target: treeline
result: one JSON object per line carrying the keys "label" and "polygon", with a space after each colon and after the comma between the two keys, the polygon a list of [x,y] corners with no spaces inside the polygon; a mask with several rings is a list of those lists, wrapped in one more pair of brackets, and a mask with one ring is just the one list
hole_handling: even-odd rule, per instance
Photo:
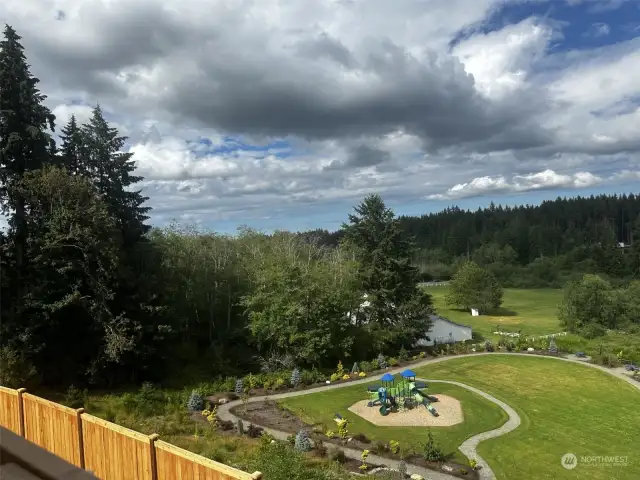
{"label": "treeline", "polygon": [[[463,261],[469,259],[491,270],[504,286],[521,287],[561,287],[568,281],[580,277],[586,273],[600,274],[617,281],[626,281],[632,278],[640,278],[640,195],[605,195],[545,201],[540,206],[494,206],[474,211],[463,210],[456,207],[418,217],[402,216],[400,220],[403,230],[415,238],[418,249],[414,262],[420,268],[424,280],[449,280]],[[332,232],[317,230],[300,234],[307,238],[313,238],[324,244],[337,245],[342,235],[342,231]]]}
{"label": "treeline", "polygon": [[18,34],[7,25],[0,47],[0,201],[10,228],[0,235],[0,384],[23,387],[30,381],[56,386],[77,385],[112,386],[146,380],[160,381],[172,376],[187,382],[187,373],[209,378],[222,374],[245,373],[261,363],[320,367],[355,358],[361,360],[410,346],[428,331],[432,299],[418,288],[418,270],[412,265],[413,247],[397,219],[378,196],[368,196],[344,225],[345,241],[339,247],[329,248],[284,231],[270,236],[246,229],[233,237],[175,227],[151,231],[145,197],[133,187],[143,178],[134,175],[135,165],[131,154],[121,153],[126,141],[106,120],[98,105],[86,125],[78,125],[74,117],[61,130],[61,143],[54,142],[55,120],[29,69]]}

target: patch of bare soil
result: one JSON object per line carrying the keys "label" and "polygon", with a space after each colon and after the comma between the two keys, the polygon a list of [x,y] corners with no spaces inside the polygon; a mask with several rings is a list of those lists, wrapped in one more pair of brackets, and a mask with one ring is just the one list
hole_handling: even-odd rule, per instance
{"label": "patch of bare soil", "polygon": [[301,429],[309,426],[296,416],[288,411],[280,407],[276,402],[269,401],[263,402],[251,402],[246,405],[238,405],[230,409],[232,414],[244,420],[260,426],[287,432],[296,433]]}

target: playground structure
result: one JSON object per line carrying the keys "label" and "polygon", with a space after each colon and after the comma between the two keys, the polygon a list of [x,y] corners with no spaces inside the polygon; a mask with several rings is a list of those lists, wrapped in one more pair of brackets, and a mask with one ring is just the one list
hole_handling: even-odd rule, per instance
{"label": "playground structure", "polygon": [[387,373],[381,377],[381,386],[373,386],[369,387],[369,400],[367,406],[372,407],[379,405],[379,412],[383,417],[394,411],[403,411],[422,404],[435,418],[439,415],[432,403],[437,401],[436,397],[431,397],[421,390],[427,388],[426,384],[422,382],[416,382],[416,374],[411,370],[407,369],[400,374],[401,379],[397,384],[395,376]]}

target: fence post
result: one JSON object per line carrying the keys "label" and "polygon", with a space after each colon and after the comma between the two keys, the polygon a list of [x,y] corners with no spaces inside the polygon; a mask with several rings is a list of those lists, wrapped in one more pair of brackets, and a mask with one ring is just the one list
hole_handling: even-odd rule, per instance
{"label": "fence post", "polygon": [[18,398],[18,402],[19,424],[19,435],[25,438],[25,422],[24,415],[23,394],[27,390],[24,388],[20,388],[17,390]]}
{"label": "fence post", "polygon": [[157,465],[155,445],[155,441],[159,439],[159,435],[155,433],[149,436],[150,454],[151,470],[152,480],[157,480],[158,478]]}
{"label": "fence post", "polygon": [[82,415],[86,409],[83,408],[79,408],[76,410],[77,422],[77,431],[79,442],[79,452],[80,468],[85,469],[84,443],[83,438]]}

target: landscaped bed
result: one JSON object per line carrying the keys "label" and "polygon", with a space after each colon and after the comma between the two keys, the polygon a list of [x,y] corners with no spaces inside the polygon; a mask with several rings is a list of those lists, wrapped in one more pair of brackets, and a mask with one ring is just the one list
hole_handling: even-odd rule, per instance
{"label": "landscaped bed", "polygon": [[[619,480],[640,478],[640,459],[637,445],[640,428],[640,391],[623,381],[591,367],[551,359],[528,356],[507,356],[494,355],[460,358],[419,368],[416,373],[421,377],[459,381],[480,389],[507,403],[516,410],[523,422],[516,430],[503,436],[480,443],[478,453],[486,459],[499,479],[524,478],[546,479],[569,478],[595,480],[615,478]],[[626,457],[620,465],[591,464],[586,465],[579,460],[584,456]],[[572,470],[563,469],[560,458],[567,453],[574,453],[578,459],[578,466]]]}
{"label": "landscaped bed", "polygon": [[[376,453],[396,458],[401,457],[385,451],[378,445],[375,452],[372,447],[378,443],[387,444],[392,440],[399,443],[405,457],[422,452],[423,444],[427,442],[429,429],[425,427],[386,427],[377,426],[348,410],[349,406],[367,397],[367,385],[359,385],[312,394],[280,400],[279,405],[305,423],[314,427],[318,432],[336,431],[335,414],[338,413],[349,421],[349,435],[364,434],[372,443],[360,445],[349,443],[355,448],[368,448]],[[468,461],[458,450],[459,445],[472,435],[499,427],[507,420],[507,415],[501,408],[490,402],[463,388],[445,384],[431,384],[427,390],[430,395],[440,394],[452,397],[461,402],[465,422],[450,427],[434,427],[430,429],[435,439],[449,460],[468,466]],[[289,432],[301,427],[300,423],[292,424]],[[431,414],[422,406],[418,406],[426,417]],[[280,417],[289,414],[280,412]],[[390,413],[390,416],[403,414]],[[242,407],[238,407],[236,411],[240,411]]]}

